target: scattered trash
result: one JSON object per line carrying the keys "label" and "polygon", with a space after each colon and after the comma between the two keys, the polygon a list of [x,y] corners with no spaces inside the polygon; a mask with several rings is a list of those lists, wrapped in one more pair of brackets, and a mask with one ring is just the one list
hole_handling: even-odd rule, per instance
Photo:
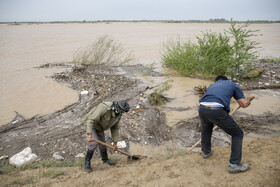
{"label": "scattered trash", "polygon": [[22,151],[14,155],[9,159],[9,163],[12,165],[17,166],[17,167],[23,165],[32,161],[36,159],[37,157],[37,155],[32,153],[32,151],[30,147],[25,148],[23,151]]}
{"label": "scattered trash", "polygon": [[16,120],[11,123],[14,124],[15,124],[19,122],[20,121]]}
{"label": "scattered trash", "polygon": [[80,153],[75,156],[77,158],[84,158],[85,157],[84,153]]}
{"label": "scattered trash", "polygon": [[117,143],[117,147],[120,148],[126,148],[126,144],[125,141],[120,141],[118,142]]}
{"label": "scattered trash", "polygon": [[5,155],[3,156],[2,157],[1,155],[0,160],[3,160],[9,158],[9,156]]}
{"label": "scattered trash", "polygon": [[64,156],[63,158],[61,155],[60,156],[58,152],[55,152],[52,156],[54,159],[59,160],[64,160]]}
{"label": "scattered trash", "polygon": [[82,90],[80,94],[83,95],[87,95],[88,93],[88,91],[87,90],[83,90],[83,92]]}
{"label": "scattered trash", "polygon": [[[120,148],[126,148],[126,144],[125,141],[120,141],[118,142],[117,143],[117,147]],[[113,143],[110,144],[113,145]]]}

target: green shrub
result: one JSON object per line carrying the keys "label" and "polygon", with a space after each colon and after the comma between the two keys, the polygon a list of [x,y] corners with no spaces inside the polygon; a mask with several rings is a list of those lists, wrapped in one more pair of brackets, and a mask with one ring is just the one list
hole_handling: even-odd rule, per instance
{"label": "green shrub", "polygon": [[198,71],[199,64],[199,60],[198,51],[199,49],[197,45],[190,42],[182,43],[179,38],[179,40],[177,41],[171,40],[164,44],[163,54],[162,57],[162,62],[163,60],[165,66],[173,68],[177,70],[181,73],[189,76],[193,74],[194,72]]}
{"label": "green shrub", "polygon": [[199,50],[200,62],[199,61],[200,71],[204,74],[216,74],[214,75],[222,74],[226,74],[226,70],[228,66],[230,63],[230,58],[229,58],[232,54],[232,48],[229,43],[230,39],[230,37],[223,35],[220,33],[213,33],[209,32],[203,33],[203,37],[201,38],[197,37],[199,46]]}
{"label": "green shrub", "polygon": [[231,78],[235,78],[239,79],[242,75],[248,73],[251,69],[252,71],[252,62],[256,61],[257,57],[257,49],[258,49],[257,45],[260,44],[255,41],[251,41],[249,38],[253,36],[258,36],[254,32],[258,32],[258,30],[247,30],[248,24],[238,26],[237,27],[235,23],[232,23],[230,28],[228,29],[230,30],[225,32],[229,33],[234,42],[232,46],[233,54],[231,57],[231,61],[227,70],[227,75],[231,77]]}
{"label": "green shrub", "polygon": [[254,41],[250,41],[249,38],[257,35],[253,34],[258,30],[247,30],[248,25],[235,26],[237,25],[233,22],[230,28],[223,33],[204,32],[201,38],[197,37],[198,45],[194,44],[189,41],[184,43],[179,40],[175,41],[169,41],[164,45],[162,57],[161,58],[164,65],[175,69],[181,73],[190,76],[197,76],[197,75],[209,77],[213,77],[213,75],[226,75],[233,79],[241,79],[242,75],[248,72],[252,69],[252,62],[257,59],[257,48],[258,43]]}

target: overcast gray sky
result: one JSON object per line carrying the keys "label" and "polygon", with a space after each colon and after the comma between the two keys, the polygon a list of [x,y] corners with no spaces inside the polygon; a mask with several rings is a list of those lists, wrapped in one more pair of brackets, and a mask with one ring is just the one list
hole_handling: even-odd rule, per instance
{"label": "overcast gray sky", "polygon": [[76,21],[117,20],[206,20],[218,18],[224,18],[228,20],[232,19],[241,21],[254,20],[269,20],[273,21],[280,20],[280,0],[0,0],[0,22],[43,21]]}

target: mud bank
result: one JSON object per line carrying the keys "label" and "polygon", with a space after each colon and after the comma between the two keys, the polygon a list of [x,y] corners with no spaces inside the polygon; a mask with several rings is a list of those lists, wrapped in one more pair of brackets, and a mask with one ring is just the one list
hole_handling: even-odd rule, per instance
{"label": "mud bank", "polygon": [[[140,99],[146,97],[145,91],[151,89],[149,86],[139,86],[139,81],[134,76],[135,72],[141,71],[142,66],[113,67],[109,68],[80,66],[82,67],[67,67],[69,71],[54,75],[53,78],[59,82],[68,86],[80,93],[85,89],[89,93],[85,95],[79,94],[79,101],[64,108],[64,109],[49,115],[39,116],[35,116],[27,120],[19,114],[11,122],[0,129],[1,139],[0,155],[6,155],[11,156],[28,146],[32,148],[33,152],[43,159],[50,158],[54,152],[59,152],[65,159],[73,160],[78,153],[82,153],[86,151],[85,131],[85,127],[82,123],[83,116],[95,106],[103,101],[112,101],[122,99],[127,99],[131,106],[131,112],[124,114],[121,123],[120,136],[120,140],[142,144],[152,144],[156,145],[171,138],[171,133],[168,126],[164,122],[165,118],[163,114],[156,108],[150,106],[148,102],[143,103]],[[118,68],[126,72],[126,76],[115,73]]]}
{"label": "mud bank", "polygon": [[[169,150],[180,148],[184,149],[191,146],[200,139],[200,123],[197,115],[193,117],[187,117],[171,125],[168,122],[166,116],[168,112],[180,112],[197,111],[197,106],[184,108],[168,107],[169,106],[157,107],[151,106],[147,99],[148,95],[161,85],[164,81],[170,78],[170,75],[160,73],[151,71],[147,75],[151,81],[140,80],[138,75],[142,73],[145,67],[141,65],[111,67],[97,66],[93,67],[89,66],[72,66],[64,63],[60,64],[45,65],[38,68],[59,68],[64,67],[67,71],[55,74],[51,77],[60,83],[66,85],[79,93],[79,101],[64,108],[50,115],[35,116],[27,120],[19,114],[8,124],[0,128],[0,138],[1,144],[0,151],[0,155],[6,155],[11,156],[28,146],[32,148],[33,152],[43,159],[51,158],[52,154],[57,152],[68,160],[73,160],[78,155],[85,152],[87,145],[85,138],[85,127],[82,123],[83,116],[93,107],[103,101],[112,101],[122,99],[127,99],[131,106],[130,112],[124,115],[121,121],[120,140],[125,140],[128,146],[123,150],[129,152],[136,150],[129,146],[144,145],[160,146],[167,143],[171,145]],[[280,134],[279,124],[280,118],[279,114],[275,113],[267,112],[260,115],[252,115],[244,113],[240,110],[234,117],[247,134],[253,133],[271,138],[272,137]],[[220,145],[224,146],[230,144],[230,138],[223,132],[219,130],[213,134],[213,145]],[[155,152],[146,152],[146,156],[151,156]],[[81,94],[86,90],[89,94]],[[107,144],[111,140],[107,137]],[[98,150],[95,155],[99,157]],[[109,137],[108,131],[106,136]]]}

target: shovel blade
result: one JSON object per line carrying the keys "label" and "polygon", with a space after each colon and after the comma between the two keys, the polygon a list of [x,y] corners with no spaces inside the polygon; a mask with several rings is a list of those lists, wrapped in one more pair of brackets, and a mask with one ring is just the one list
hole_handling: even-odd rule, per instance
{"label": "shovel blade", "polygon": [[134,155],[130,156],[127,158],[130,160],[139,160],[140,158],[140,156]]}

